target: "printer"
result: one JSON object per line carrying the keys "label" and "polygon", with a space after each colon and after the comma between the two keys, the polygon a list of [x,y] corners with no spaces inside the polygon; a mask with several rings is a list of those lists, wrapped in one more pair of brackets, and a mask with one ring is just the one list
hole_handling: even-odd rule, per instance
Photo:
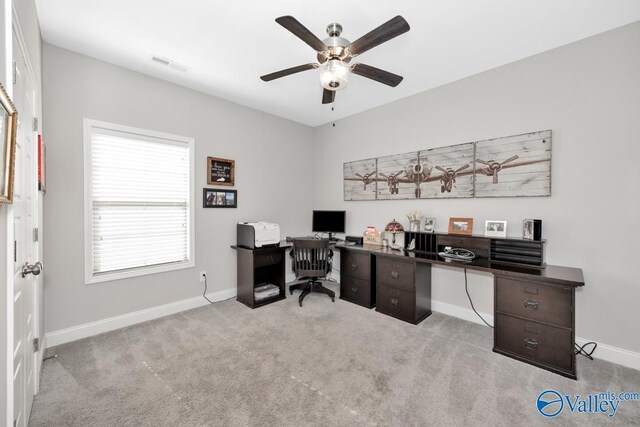
{"label": "printer", "polygon": [[265,222],[241,222],[237,224],[237,245],[241,247],[252,249],[279,245],[280,239],[280,228],[278,224],[276,224]]}

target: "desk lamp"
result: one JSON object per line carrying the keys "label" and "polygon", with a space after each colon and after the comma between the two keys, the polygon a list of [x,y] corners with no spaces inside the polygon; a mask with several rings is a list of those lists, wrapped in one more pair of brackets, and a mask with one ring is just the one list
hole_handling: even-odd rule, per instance
{"label": "desk lamp", "polygon": [[388,223],[384,230],[387,232],[391,232],[392,234],[392,243],[395,244],[396,242],[396,232],[404,232],[404,229],[402,225],[394,219],[389,223]]}

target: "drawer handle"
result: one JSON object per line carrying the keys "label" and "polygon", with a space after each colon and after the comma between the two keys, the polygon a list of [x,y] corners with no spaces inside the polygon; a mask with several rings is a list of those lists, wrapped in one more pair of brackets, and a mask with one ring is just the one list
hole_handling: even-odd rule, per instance
{"label": "drawer handle", "polygon": [[524,308],[530,310],[534,311],[538,310],[539,306],[539,303],[537,302],[539,301],[526,299],[525,301],[524,299]]}
{"label": "drawer handle", "polygon": [[354,270],[358,270],[358,264],[356,263],[352,263],[351,266],[352,269]]}
{"label": "drawer handle", "polygon": [[358,292],[358,288],[357,287],[353,287],[352,289],[351,287],[351,291],[355,294],[359,293]]}
{"label": "drawer handle", "polygon": [[399,303],[398,299],[391,299],[391,304],[392,306],[397,308],[399,304]]}
{"label": "drawer handle", "polygon": [[534,339],[528,338],[524,338],[524,343],[526,348],[536,350],[538,346],[538,341]]}
{"label": "drawer handle", "polygon": [[392,278],[396,280],[399,278],[399,273],[396,271],[392,271],[391,274]]}
{"label": "drawer handle", "polygon": [[274,260],[273,256],[269,256],[268,258],[269,262],[273,262]]}

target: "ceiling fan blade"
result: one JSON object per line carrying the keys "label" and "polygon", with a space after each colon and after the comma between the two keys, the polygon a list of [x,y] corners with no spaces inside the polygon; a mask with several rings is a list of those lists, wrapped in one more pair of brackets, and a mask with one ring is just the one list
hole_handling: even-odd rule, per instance
{"label": "ceiling fan blade", "polygon": [[400,35],[410,30],[410,26],[402,16],[398,15],[390,20],[371,31],[358,39],[347,48],[352,56],[356,56],[363,53],[368,50]]}
{"label": "ceiling fan blade", "polygon": [[323,92],[322,100],[322,104],[329,104],[334,102],[335,98],[335,91],[324,89]]}
{"label": "ceiling fan blade", "polygon": [[374,80],[392,87],[396,87],[403,79],[403,77],[368,65],[360,63],[355,64],[351,67],[351,71],[355,74]]}
{"label": "ceiling fan blade", "polygon": [[312,63],[308,63],[310,64],[305,64],[271,73],[260,77],[265,82],[269,81],[307,70],[318,68],[318,64]]}
{"label": "ceiling fan blade", "polygon": [[318,52],[323,52],[327,50],[327,46],[309,30],[293,17],[291,16],[283,16],[275,19],[275,21],[295,35],[311,47]]}

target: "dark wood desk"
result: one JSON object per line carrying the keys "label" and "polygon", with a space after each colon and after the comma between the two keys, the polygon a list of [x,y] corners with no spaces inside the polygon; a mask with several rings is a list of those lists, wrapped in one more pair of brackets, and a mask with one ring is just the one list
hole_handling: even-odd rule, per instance
{"label": "dark wood desk", "polygon": [[418,251],[396,250],[374,246],[359,246],[339,244],[335,247],[341,251],[341,287],[340,298],[367,307],[376,306],[377,311],[411,323],[417,324],[431,314],[431,265],[439,265],[488,272],[494,274],[494,344],[493,351],[551,371],[576,380],[576,370],[574,346],[575,338],[575,287],[585,286],[581,269],[539,263],[542,267],[490,261],[491,253],[487,250],[487,256],[470,262],[449,261],[435,253]]}

